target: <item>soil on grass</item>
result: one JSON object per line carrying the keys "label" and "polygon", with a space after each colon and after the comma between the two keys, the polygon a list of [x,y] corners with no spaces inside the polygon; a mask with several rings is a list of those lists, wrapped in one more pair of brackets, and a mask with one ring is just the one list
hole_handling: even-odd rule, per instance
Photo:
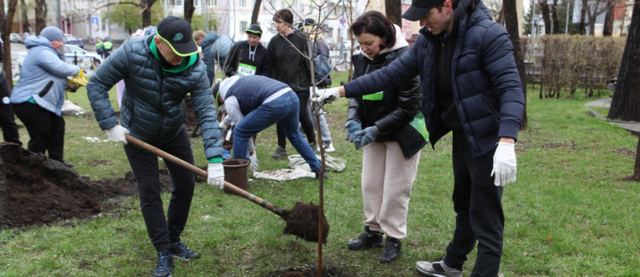
{"label": "soil on grass", "polygon": [[[278,270],[270,272],[261,277],[313,277],[318,276],[317,267],[314,267],[310,269],[299,269],[291,268],[283,270]],[[324,267],[322,271],[322,276],[331,277],[356,277],[359,276],[339,269],[329,268]]]}
{"label": "soil on grass", "polygon": [[[137,187],[134,175],[130,171],[122,178],[93,181],[81,176],[74,170],[57,161],[48,159],[45,155],[33,153],[16,144],[2,142],[0,146],[0,229],[44,225],[67,219],[77,218],[81,219],[93,217],[102,212],[110,210],[118,201],[113,200],[126,196],[131,196],[137,194]],[[163,192],[169,191],[173,185],[167,170],[163,169],[159,173]]]}

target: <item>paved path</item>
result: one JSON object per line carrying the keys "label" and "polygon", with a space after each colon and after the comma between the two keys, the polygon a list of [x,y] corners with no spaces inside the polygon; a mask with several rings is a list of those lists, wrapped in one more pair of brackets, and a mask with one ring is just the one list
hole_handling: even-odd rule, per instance
{"label": "paved path", "polygon": [[615,120],[610,120],[606,118],[599,114],[596,110],[592,109],[592,107],[610,108],[611,103],[612,99],[610,98],[604,98],[606,99],[601,99],[589,102],[584,105],[589,109],[589,113],[593,116],[598,118],[601,120],[606,121],[626,129],[636,134],[640,133],[640,123]]}

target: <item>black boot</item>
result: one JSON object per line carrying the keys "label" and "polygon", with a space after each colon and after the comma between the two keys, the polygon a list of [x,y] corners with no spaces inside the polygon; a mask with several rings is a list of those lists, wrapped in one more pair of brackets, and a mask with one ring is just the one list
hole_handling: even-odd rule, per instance
{"label": "black boot", "polygon": [[389,263],[394,261],[400,256],[401,252],[401,241],[397,239],[391,237],[387,237],[385,244],[383,253],[379,256],[379,261],[382,263]]}
{"label": "black boot", "polygon": [[352,250],[363,250],[375,247],[383,247],[382,238],[382,233],[378,231],[369,231],[369,227],[365,227],[365,230],[357,239],[348,241],[348,247]]}

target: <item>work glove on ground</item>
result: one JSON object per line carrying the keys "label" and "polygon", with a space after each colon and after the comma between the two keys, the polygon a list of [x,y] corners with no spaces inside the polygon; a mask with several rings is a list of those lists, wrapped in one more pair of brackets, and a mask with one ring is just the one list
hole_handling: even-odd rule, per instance
{"label": "work glove on ground", "polygon": [[495,151],[493,159],[493,169],[490,176],[494,176],[494,182],[495,186],[505,186],[509,183],[516,181],[517,165],[517,161],[515,151],[515,144],[511,143],[498,143],[498,147]]}
{"label": "work glove on ground", "polygon": [[225,185],[224,182],[224,171],[222,163],[211,163],[208,165],[208,169],[207,171],[208,175],[207,182],[208,184],[219,188],[219,189],[223,189]]}
{"label": "work glove on ground", "polygon": [[259,160],[258,160],[256,152],[254,152],[254,153],[250,155],[250,162],[251,160],[250,166],[251,170],[255,171],[259,169]]}
{"label": "work glove on ground", "polygon": [[[360,137],[360,141],[356,144],[356,150],[357,150],[363,147],[372,142],[374,142],[377,137],[379,133],[375,126],[370,126],[361,131],[357,132],[355,136]],[[358,140],[358,138],[355,139]]]}
{"label": "work glove on ground", "polygon": [[315,98],[315,102],[322,103],[330,103],[340,98],[340,94],[338,88],[328,88],[330,89],[325,89],[317,90],[317,97]]}
{"label": "work glove on ground", "polygon": [[130,133],[128,129],[125,128],[120,125],[115,125],[115,126],[111,128],[106,130],[106,133],[108,137],[108,139],[114,142],[121,142],[126,145],[127,141],[125,135]]}
{"label": "work glove on ground", "polygon": [[[360,141],[356,141],[356,133],[362,131],[362,127],[361,123],[355,120],[348,120],[344,126],[347,130],[346,139],[350,142],[354,143],[358,143]],[[360,138],[362,137],[357,137]]]}

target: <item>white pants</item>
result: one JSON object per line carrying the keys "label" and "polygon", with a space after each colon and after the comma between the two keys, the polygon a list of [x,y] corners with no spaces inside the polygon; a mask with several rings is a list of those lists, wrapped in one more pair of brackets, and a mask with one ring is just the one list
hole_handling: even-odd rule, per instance
{"label": "white pants", "polygon": [[420,157],[420,151],[409,159],[405,159],[397,142],[389,142],[381,143],[373,142],[364,147],[363,154],[362,187],[364,210],[366,218],[365,224],[371,231],[384,231],[387,235],[397,239],[403,239],[407,237],[406,221],[412,186],[417,173]]}

